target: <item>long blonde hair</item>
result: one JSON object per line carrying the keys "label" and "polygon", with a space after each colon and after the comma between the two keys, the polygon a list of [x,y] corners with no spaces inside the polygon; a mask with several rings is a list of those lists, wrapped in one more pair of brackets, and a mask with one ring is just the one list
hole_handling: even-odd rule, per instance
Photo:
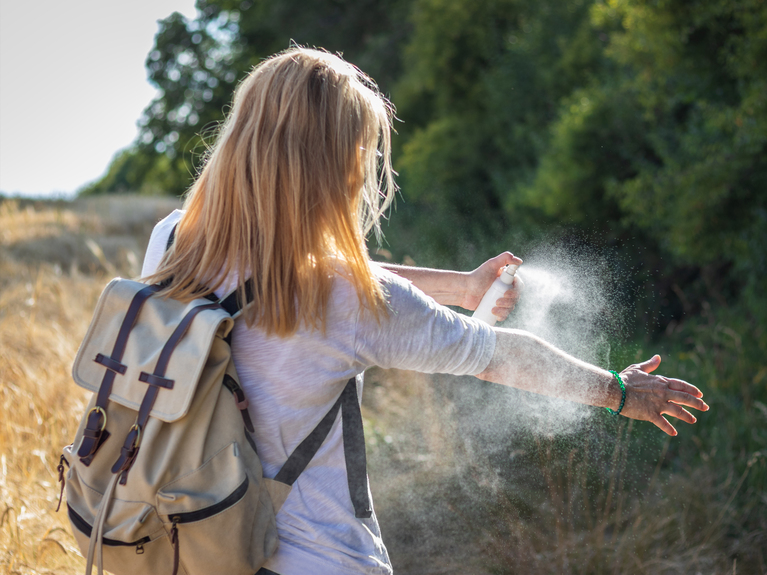
{"label": "long blonde hair", "polygon": [[280,336],[292,335],[301,323],[323,329],[333,280],[340,267],[356,289],[361,304],[379,318],[385,308],[381,286],[372,273],[364,237],[373,229],[380,235],[379,220],[396,191],[390,157],[392,107],[366,75],[337,56],[322,51],[294,47],[262,62],[242,81],[235,92],[233,106],[202,171],[188,193],[173,246],[150,281],[169,282],[164,294],[184,301],[213,291],[234,273],[238,278],[238,289],[244,298],[246,278],[252,277],[253,305],[245,311],[248,325],[255,325]]}

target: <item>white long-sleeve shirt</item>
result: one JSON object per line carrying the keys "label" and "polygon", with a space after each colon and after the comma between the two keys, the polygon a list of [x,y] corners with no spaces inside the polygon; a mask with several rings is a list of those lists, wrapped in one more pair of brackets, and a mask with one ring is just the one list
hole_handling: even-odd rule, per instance
{"label": "white long-sleeve shirt", "polygon": [[[441,306],[403,278],[376,266],[374,270],[387,295],[389,314],[380,324],[362,309],[353,286],[340,275],[336,277],[327,310],[326,333],[302,327],[291,337],[268,336],[257,327],[248,328],[243,318],[234,322],[232,353],[255,428],[254,437],[266,477],[274,477],[292,451],[328,412],[351,377],[356,377],[359,398],[362,394],[363,371],[370,366],[462,375],[477,375],[487,367],[495,349],[495,335],[490,326]],[[276,517],[280,543],[277,552],[264,567],[283,575],[388,575],[393,572],[374,512],[370,519],[356,519],[349,494],[344,457],[341,419],[339,415],[323,445],[293,486],[292,490]],[[183,215],[178,209],[158,224],[152,233],[141,274],[146,277],[155,271],[163,255],[171,229]],[[216,294],[221,298],[229,288],[222,287]]]}

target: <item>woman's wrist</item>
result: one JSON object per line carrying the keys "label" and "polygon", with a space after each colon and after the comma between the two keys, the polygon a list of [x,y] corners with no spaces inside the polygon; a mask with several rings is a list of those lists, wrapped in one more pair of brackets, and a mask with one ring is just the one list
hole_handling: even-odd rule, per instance
{"label": "woman's wrist", "polygon": [[606,408],[606,409],[617,412],[621,408],[621,404],[624,394],[620,383],[616,377],[612,372],[606,370],[600,369],[600,373],[599,377],[601,386],[605,391],[602,401],[594,406]]}
{"label": "woman's wrist", "polygon": [[626,398],[626,388],[623,380],[620,374],[616,371],[610,370],[610,372],[615,378],[620,386],[621,394],[621,398],[619,406],[617,410],[609,407],[606,408],[611,414],[616,415],[620,415],[624,407]]}

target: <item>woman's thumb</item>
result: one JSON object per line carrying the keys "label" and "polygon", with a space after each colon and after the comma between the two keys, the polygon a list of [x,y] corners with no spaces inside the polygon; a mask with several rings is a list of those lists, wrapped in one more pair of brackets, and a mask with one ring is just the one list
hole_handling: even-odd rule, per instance
{"label": "woman's thumb", "polygon": [[657,354],[648,360],[639,364],[638,367],[646,373],[650,373],[656,369],[660,365],[661,361],[661,357]]}

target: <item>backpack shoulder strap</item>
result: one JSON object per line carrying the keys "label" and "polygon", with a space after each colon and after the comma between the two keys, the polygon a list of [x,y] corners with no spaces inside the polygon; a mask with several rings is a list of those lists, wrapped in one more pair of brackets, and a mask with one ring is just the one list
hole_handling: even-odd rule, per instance
{"label": "backpack shoulder strap", "polygon": [[244,303],[241,300],[238,290],[234,291],[219,301],[220,305],[233,317],[239,314],[244,307],[253,301],[254,293],[252,279],[248,279],[245,284],[245,293],[246,299]]}
{"label": "backpack shoulder strap", "polygon": [[165,251],[167,252],[172,246],[174,242],[175,238],[175,234],[178,223],[176,223],[171,230],[171,231],[167,240],[166,245]]}
{"label": "backpack shoulder strap", "polygon": [[372,514],[372,508],[368,494],[364,434],[355,378],[350,378],[339,398],[313,431],[302,441],[289,457],[273,480],[292,486],[317,452],[329,433],[340,408],[342,416],[344,453],[350,494],[357,518],[369,518]]}
{"label": "backpack shoulder strap", "polygon": [[[236,317],[246,305],[252,302],[254,293],[252,279],[248,279],[245,285],[245,293],[246,299],[243,303],[236,289],[220,300],[214,297],[208,298],[218,302],[232,317]],[[175,224],[171,230],[167,241],[165,250],[168,251],[174,243],[176,230],[178,224]]]}

